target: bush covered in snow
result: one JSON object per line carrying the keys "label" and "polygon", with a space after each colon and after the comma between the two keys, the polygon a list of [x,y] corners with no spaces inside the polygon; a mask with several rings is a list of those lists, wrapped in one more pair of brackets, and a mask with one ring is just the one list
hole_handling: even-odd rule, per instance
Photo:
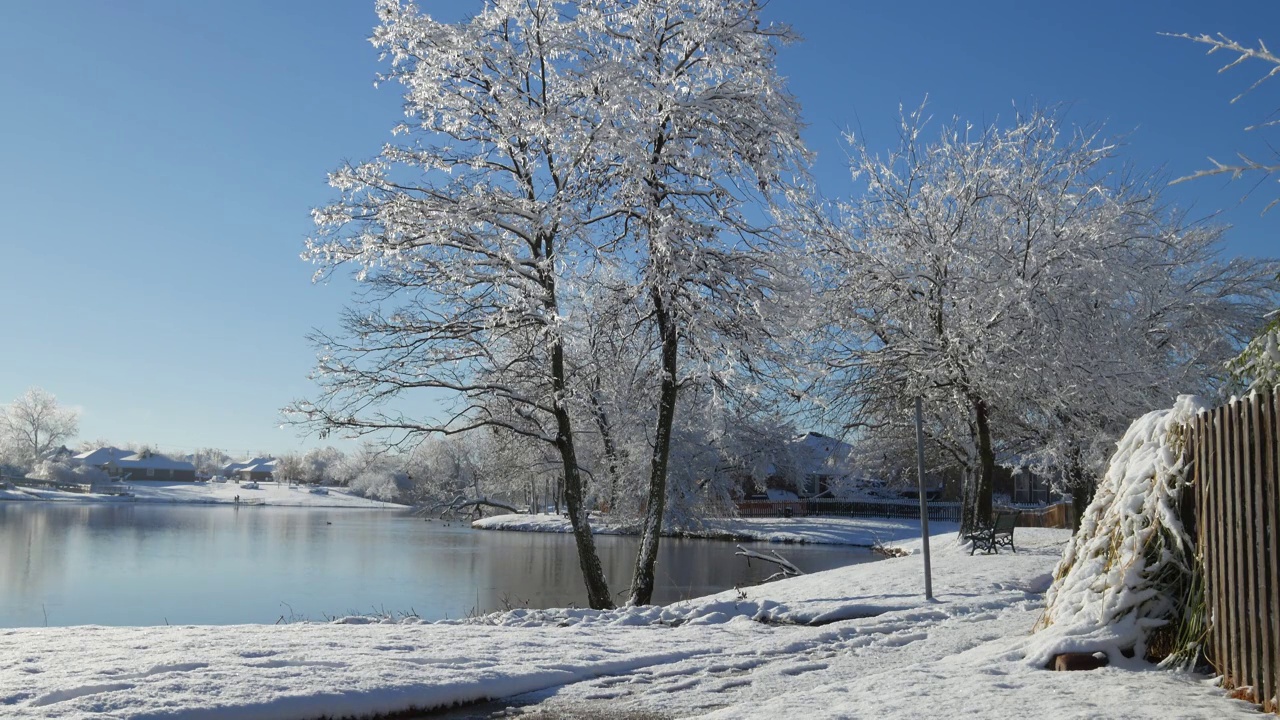
{"label": "bush covered in snow", "polygon": [[96,467],[84,465],[72,465],[67,463],[54,461],[42,461],[31,474],[31,478],[66,484],[92,485],[109,482],[110,479],[106,472]]}
{"label": "bush covered in snow", "polygon": [[353,495],[390,502],[399,501],[411,488],[412,484],[407,474],[383,468],[371,468],[362,472],[350,481],[349,488]]}
{"label": "bush covered in snow", "polygon": [[1187,601],[1199,579],[1194,540],[1188,535],[1178,512],[1188,479],[1182,451],[1187,425],[1204,406],[1199,398],[1183,395],[1172,409],[1151,412],[1134,422],[1120,442],[1075,535],[1054,572],[1055,580],[1047,596],[1045,613],[1039,624],[1040,638],[1028,660],[1043,665],[1059,653],[1104,651],[1115,662],[1125,650],[1143,658],[1151,648],[1152,631],[1167,626],[1160,649],[1182,658],[1195,648],[1175,647],[1172,632],[1193,618],[1196,603]]}

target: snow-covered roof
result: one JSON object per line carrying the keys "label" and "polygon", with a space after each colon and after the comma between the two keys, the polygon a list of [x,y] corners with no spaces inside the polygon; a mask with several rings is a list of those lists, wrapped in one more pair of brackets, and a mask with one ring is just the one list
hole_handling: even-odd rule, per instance
{"label": "snow-covered roof", "polygon": [[196,466],[186,460],[176,460],[161,454],[149,453],[136,453],[120,459],[116,463],[121,469],[152,469],[194,471]]}
{"label": "snow-covered roof", "polygon": [[276,459],[272,457],[257,457],[244,461],[230,463],[223,468],[223,474],[228,475],[243,471],[252,472],[256,472],[275,473],[275,467]]}
{"label": "snow-covered roof", "polygon": [[814,432],[809,432],[795,440],[796,451],[803,471],[807,473],[845,475],[853,473],[851,460],[852,447],[842,441]]}
{"label": "snow-covered roof", "polygon": [[132,454],[130,450],[124,450],[109,446],[100,448],[75,455],[74,459],[84,465],[101,466],[113,461],[118,461]]}

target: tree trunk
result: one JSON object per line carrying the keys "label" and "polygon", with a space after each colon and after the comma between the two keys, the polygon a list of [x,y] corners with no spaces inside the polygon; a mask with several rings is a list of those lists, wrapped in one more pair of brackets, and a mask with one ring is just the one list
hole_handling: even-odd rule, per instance
{"label": "tree trunk", "polygon": [[578,464],[569,410],[559,398],[563,398],[565,382],[565,367],[563,346],[558,340],[552,347],[553,385],[558,398],[553,407],[557,425],[556,445],[560,453],[563,465],[564,493],[583,576],[587,590],[588,602],[592,609],[612,609],[614,605],[595,546],[584,503],[582,478]]}
{"label": "tree trunk", "polygon": [[630,604],[645,605],[650,604],[655,582],[655,569],[664,515],[668,462],[678,389],[677,377],[678,363],[678,338],[674,322],[659,291],[654,288],[652,295],[656,320],[661,338],[662,374],[658,413],[645,516],[642,527],[640,545],[632,581]]}
{"label": "tree trunk", "polygon": [[598,399],[598,389],[591,394],[592,413],[601,436],[606,462],[609,481],[608,502],[609,512],[615,512],[619,479],[619,465],[618,452],[613,437],[611,425],[603,405]]}
{"label": "tree trunk", "polygon": [[992,525],[992,500],[995,470],[995,459],[992,443],[989,420],[989,410],[983,398],[971,395],[970,400],[974,415],[973,419],[978,455],[978,464],[975,481],[969,486],[973,496],[965,500],[962,531],[967,532]]}
{"label": "tree trunk", "polygon": [[1073,449],[1067,470],[1066,483],[1071,492],[1072,507],[1074,516],[1072,530],[1073,534],[1078,530],[1086,508],[1091,501],[1096,489],[1096,481],[1091,477],[1087,477],[1080,459],[1080,453],[1078,449]]}

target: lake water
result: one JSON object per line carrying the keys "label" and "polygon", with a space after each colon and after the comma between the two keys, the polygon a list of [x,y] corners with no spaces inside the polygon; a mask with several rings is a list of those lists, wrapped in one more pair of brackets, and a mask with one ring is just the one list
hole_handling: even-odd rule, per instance
{"label": "lake water", "polygon": [[[562,607],[586,602],[571,535],[472,530],[466,523],[429,521],[397,511],[177,505],[0,503],[0,627],[95,624],[120,625],[267,623],[353,614],[414,612],[430,620],[514,607]],[[704,595],[755,582],[774,572],[771,565],[734,556],[734,542],[662,539],[654,601],[660,603]],[[807,572],[874,560],[877,556],[860,547],[747,545],[777,550]],[[624,591],[628,582],[638,540],[631,537],[597,536],[597,546],[613,592]]]}

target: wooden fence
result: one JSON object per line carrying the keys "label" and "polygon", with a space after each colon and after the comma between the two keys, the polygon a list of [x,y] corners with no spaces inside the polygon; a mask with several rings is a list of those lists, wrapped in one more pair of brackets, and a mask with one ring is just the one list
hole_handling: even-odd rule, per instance
{"label": "wooden fence", "polygon": [[1280,677],[1280,469],[1280,395],[1265,392],[1201,414],[1191,426],[1186,448],[1195,483],[1195,522],[1204,573],[1207,626],[1206,656],[1224,680],[1224,686],[1262,705],[1267,712],[1280,712],[1276,698]]}
{"label": "wooden fence", "polygon": [[1068,501],[1047,506],[1040,509],[1010,508],[1010,510],[1020,513],[1016,522],[1016,527],[1031,527],[1069,529],[1075,529],[1075,513],[1073,505]]}

